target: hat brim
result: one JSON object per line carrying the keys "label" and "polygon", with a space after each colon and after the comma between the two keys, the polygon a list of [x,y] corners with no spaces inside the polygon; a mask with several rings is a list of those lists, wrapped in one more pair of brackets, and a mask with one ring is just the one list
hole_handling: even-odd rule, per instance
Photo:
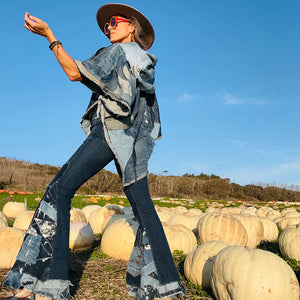
{"label": "hat brim", "polygon": [[99,8],[97,12],[97,22],[102,32],[104,33],[104,25],[110,22],[111,17],[115,15],[120,15],[128,18],[133,17],[137,20],[144,32],[144,38],[148,45],[146,50],[150,48],[154,41],[155,35],[154,30],[149,20],[140,12],[133,7],[121,4],[106,4]]}

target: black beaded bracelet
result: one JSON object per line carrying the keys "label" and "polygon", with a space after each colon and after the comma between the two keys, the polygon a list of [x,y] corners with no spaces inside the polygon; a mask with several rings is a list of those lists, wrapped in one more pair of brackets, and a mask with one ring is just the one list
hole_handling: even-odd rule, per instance
{"label": "black beaded bracelet", "polygon": [[52,42],[49,46],[49,50],[50,48],[51,52],[56,45],[61,45],[63,44],[59,41],[56,41]]}

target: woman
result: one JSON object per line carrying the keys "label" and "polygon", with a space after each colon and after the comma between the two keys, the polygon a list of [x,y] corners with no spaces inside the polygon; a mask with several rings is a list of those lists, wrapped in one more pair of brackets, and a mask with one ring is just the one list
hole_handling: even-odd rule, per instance
{"label": "woman", "polygon": [[49,185],[36,211],[12,270],[8,274],[3,285],[17,289],[24,287],[20,294],[14,298],[19,300],[26,291],[30,291],[32,295],[44,295],[51,299],[69,299],[68,258],[69,213],[71,200],[76,190],[85,182],[107,165],[110,161],[114,160],[122,182],[122,186],[130,203],[139,226],[133,250],[128,265],[126,280],[129,295],[138,299],[150,299],[168,297],[175,299],[184,296],[184,290],[173,261],[165,235],[149,194],[147,178],[147,165],[156,139],[161,138],[159,114],[154,85],[154,69],[157,59],[145,51],[150,48],[154,40],[154,32],[150,23],[143,14],[131,7],[119,4],[108,4],[101,7],[97,13],[98,25],[111,41],[111,46],[99,50],[91,58],[81,62],[75,61],[69,56],[46,23],[28,13],[25,14],[25,28],[34,33],[46,37],[50,43],[50,47],[70,81],[80,81],[92,91],[92,96],[86,112],[82,119],[82,126],[88,137],[80,147],[61,169]]}

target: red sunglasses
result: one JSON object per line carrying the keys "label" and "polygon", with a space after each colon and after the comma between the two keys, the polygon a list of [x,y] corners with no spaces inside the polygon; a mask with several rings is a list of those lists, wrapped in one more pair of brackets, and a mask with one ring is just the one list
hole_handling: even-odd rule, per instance
{"label": "red sunglasses", "polygon": [[110,25],[114,30],[117,27],[118,23],[125,22],[131,22],[127,19],[125,19],[121,17],[115,16],[113,16],[110,20],[110,22],[105,24],[104,27],[104,32],[107,36],[110,32],[109,27]]}

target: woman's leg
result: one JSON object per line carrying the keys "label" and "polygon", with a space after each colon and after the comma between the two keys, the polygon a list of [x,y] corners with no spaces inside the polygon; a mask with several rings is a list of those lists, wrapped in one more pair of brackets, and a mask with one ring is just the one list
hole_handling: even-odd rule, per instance
{"label": "woman's leg", "polygon": [[155,297],[162,297],[178,295],[179,296],[184,294],[184,289],[179,277],[177,269],[174,263],[166,237],[160,221],[158,217],[149,193],[147,176],[125,188],[124,191],[131,204],[134,213],[140,225],[137,235],[133,251],[128,265],[127,284],[130,293],[135,295],[136,299],[152,299]]}
{"label": "woman's leg", "polygon": [[25,236],[23,244],[12,269],[8,274],[6,279],[4,285],[16,288],[23,286],[35,293],[39,293],[55,299],[68,299],[69,295],[68,265],[69,247],[69,226],[71,199],[74,195],[75,191],[86,181],[99,171],[113,159],[113,154],[105,141],[104,137],[102,123],[98,120],[94,120],[91,133],[81,146],[61,169],[49,185],[35,213],[32,221]]}

